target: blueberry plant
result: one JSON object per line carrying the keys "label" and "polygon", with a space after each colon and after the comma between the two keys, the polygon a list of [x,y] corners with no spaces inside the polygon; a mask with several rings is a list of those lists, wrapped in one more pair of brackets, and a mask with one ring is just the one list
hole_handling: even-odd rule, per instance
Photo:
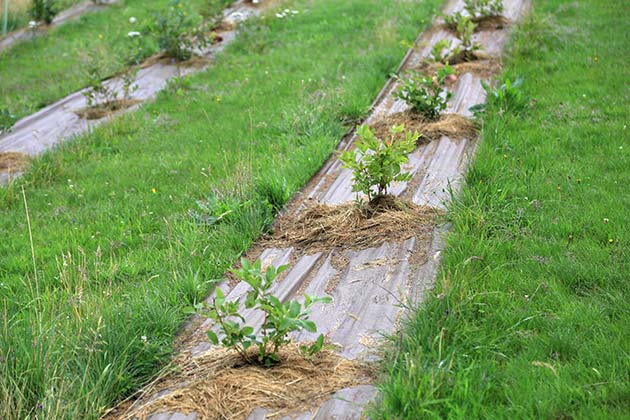
{"label": "blueberry plant", "polygon": [[481,20],[485,18],[488,18],[500,16],[504,9],[503,0],[464,0],[465,5],[464,9],[470,17],[474,20]]}
{"label": "blueberry plant", "polygon": [[188,9],[181,0],[171,0],[168,8],[165,13],[156,12],[154,21],[149,28],[149,33],[153,35],[160,49],[168,56],[178,61],[184,61],[192,58],[194,47],[203,48],[209,45],[212,41],[213,37],[210,26],[202,21],[202,17]]}
{"label": "blueberry plant", "polygon": [[456,12],[450,15],[444,16],[445,25],[452,30],[456,32],[459,22],[463,19],[467,18],[476,23],[483,21],[485,19],[495,18],[500,16],[504,9],[502,0],[465,0],[464,9],[465,13],[460,12]]}
{"label": "blueberry plant", "polygon": [[340,159],[344,166],[353,171],[353,191],[365,193],[370,203],[385,196],[391,183],[397,181],[408,181],[411,177],[410,173],[403,172],[403,167],[408,161],[408,154],[414,150],[418,134],[405,131],[404,126],[393,126],[390,130],[390,139],[384,141],[376,136],[367,125],[363,125],[357,130],[358,139],[356,143],[356,149],[352,151],[346,151],[341,154]]}
{"label": "blueberry plant", "polygon": [[33,0],[30,7],[29,12],[32,19],[39,22],[44,22],[48,24],[52,23],[53,19],[59,11],[58,7],[57,0]]}
{"label": "blueberry plant", "polygon": [[405,78],[397,77],[401,84],[398,90],[394,94],[395,97],[404,101],[411,106],[413,112],[417,113],[430,120],[436,120],[447,107],[448,100],[452,97],[452,93],[446,89],[446,79],[455,73],[452,68],[447,63],[444,67],[438,70],[436,76],[425,76],[418,73],[412,73],[409,77]]}
{"label": "blueberry plant", "polygon": [[[237,352],[249,363],[257,363],[268,367],[281,362],[279,350],[290,342],[289,334],[303,330],[313,333],[317,332],[316,324],[309,318],[309,308],[316,303],[329,303],[333,300],[329,297],[315,297],[304,294],[303,304],[297,300],[283,302],[271,293],[271,287],[278,276],[289,267],[285,265],[277,268],[271,265],[263,272],[260,259],[252,264],[246,259],[241,259],[241,269],[231,270],[236,277],[250,286],[244,302],[244,309],[255,309],[264,313],[264,319],[259,333],[247,324],[241,310],[240,300],[228,301],[221,289],[217,288],[211,303],[205,309],[205,314],[217,323],[218,333],[211,330],[207,333],[209,340],[216,345],[220,344]],[[324,343],[324,337],[321,333],[312,345],[303,345],[299,347],[305,356],[313,356],[322,350]],[[256,348],[255,356],[247,349]]]}
{"label": "blueberry plant", "polygon": [[116,85],[106,82],[113,55],[103,44],[92,49],[87,52],[87,59],[84,65],[84,72],[88,81],[88,87],[83,91],[83,95],[86,99],[88,107],[107,106],[114,104],[121,99],[129,99],[131,94],[138,89],[134,82],[136,73],[136,69],[128,68],[121,76],[121,88],[122,92],[119,92]]}

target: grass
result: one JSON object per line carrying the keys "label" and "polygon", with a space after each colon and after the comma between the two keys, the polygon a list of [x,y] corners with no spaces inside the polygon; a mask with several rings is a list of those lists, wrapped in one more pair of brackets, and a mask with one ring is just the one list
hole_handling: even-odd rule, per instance
{"label": "grass", "polygon": [[[285,4],[301,13],[290,18],[275,19],[274,12],[243,27],[236,42],[224,51],[209,70],[174,83],[153,102],[39,157],[24,177],[0,191],[0,298],[2,302],[0,320],[0,418],[95,418],[107,407],[145,383],[167,359],[173,348],[173,338],[184,317],[182,307],[199,300],[269,224],[273,215],[323,163],[351,123],[365,115],[369,105],[405,53],[407,45],[429,19],[439,1],[399,2],[395,0],[348,2],[340,0],[300,1]],[[229,212],[217,222],[214,217]]]}
{"label": "grass", "polygon": [[592,0],[568,3],[558,0],[533,2],[537,13],[522,25],[513,38],[506,73],[507,77],[525,76],[524,92],[534,99],[533,106],[520,116],[491,104],[484,122],[483,139],[467,176],[467,185],[451,205],[448,218],[452,224],[435,290],[406,323],[399,338],[392,338],[392,351],[379,386],[383,395],[374,409],[374,418],[421,419],[618,419],[630,417],[630,222],[629,217],[630,143],[627,44],[630,13],[623,0]]}
{"label": "grass", "polygon": [[[52,29],[45,35],[17,45],[0,53],[0,110],[7,109],[17,118],[22,118],[88,85],[90,80],[84,69],[88,59],[87,52],[96,50],[101,46],[107,53],[101,65],[105,68],[101,73],[113,75],[127,67],[126,58],[133,54],[134,45],[127,35],[131,31],[140,31],[146,34],[145,27],[153,20],[154,12],[166,9],[170,0],[127,0],[106,7],[102,11],[82,15],[78,20],[69,22]],[[155,42],[147,41],[139,57],[146,57],[158,51]],[[190,10],[201,10],[202,0],[194,0],[187,3]],[[138,21],[133,25],[129,21],[132,16]]]}

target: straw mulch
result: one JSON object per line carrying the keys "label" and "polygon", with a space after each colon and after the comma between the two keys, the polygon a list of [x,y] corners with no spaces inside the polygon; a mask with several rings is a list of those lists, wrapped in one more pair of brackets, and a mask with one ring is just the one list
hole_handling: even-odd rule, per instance
{"label": "straw mulch", "polygon": [[[470,61],[465,61],[449,60],[451,66],[457,75],[468,73],[484,78],[488,78],[498,74],[501,70],[501,65],[500,60],[477,53],[478,59]],[[433,74],[445,66],[442,62],[427,61],[422,62],[413,69],[424,73]]]}
{"label": "straw mulch", "polygon": [[414,237],[421,239],[430,237],[440,211],[432,207],[418,205],[387,196],[374,203],[365,204],[362,208],[353,203],[333,206],[318,204],[309,207],[297,215],[287,215],[278,219],[274,227],[274,235],[267,241],[266,246],[283,247],[292,246],[305,251],[312,252],[326,251],[335,248],[359,250],[379,246],[389,240],[399,242]]}
{"label": "straw mulch", "polygon": [[424,142],[430,142],[435,140],[439,140],[442,136],[446,136],[454,140],[465,138],[470,139],[477,135],[477,128],[472,120],[457,114],[443,114],[438,120],[434,121],[428,120],[419,114],[410,110],[405,111],[380,118],[370,125],[370,127],[377,137],[385,139],[391,137],[390,130],[393,125],[403,125],[407,131],[417,132],[419,136],[418,140]]}
{"label": "straw mulch", "polygon": [[[143,396],[123,413],[109,418],[126,419],[145,419],[155,413],[197,413],[197,419],[212,420],[223,420],[244,419],[256,408],[261,407],[269,411],[267,418],[276,418],[313,409],[321,405],[335,392],[344,388],[371,383],[373,379],[373,367],[367,363],[347,360],[326,348],[313,359],[306,359],[301,355],[298,345],[293,343],[280,350],[282,362],[270,368],[246,364],[240,356],[234,352],[223,348],[213,348],[195,358],[180,357],[176,362],[177,370],[160,379],[156,384],[143,392]],[[158,392],[163,392],[162,396],[154,397]]]}
{"label": "straw mulch", "polygon": [[95,120],[103,118],[130,107],[142,101],[133,99],[120,99],[97,105],[90,107],[83,108],[74,112],[81,118],[89,120]]}
{"label": "straw mulch", "polygon": [[30,161],[30,157],[22,153],[16,152],[0,152],[0,171],[7,172],[19,172],[24,170],[28,166]]}

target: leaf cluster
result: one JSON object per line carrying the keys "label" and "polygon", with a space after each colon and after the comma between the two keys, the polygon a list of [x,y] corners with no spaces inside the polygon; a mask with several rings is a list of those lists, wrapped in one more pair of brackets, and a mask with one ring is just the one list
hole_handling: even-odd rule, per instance
{"label": "leaf cluster", "polygon": [[391,136],[389,140],[384,141],[376,137],[367,125],[363,125],[357,130],[358,138],[355,151],[346,151],[341,154],[340,159],[344,166],[353,171],[353,191],[365,194],[370,202],[377,198],[385,195],[390,184],[395,181],[406,181],[411,178],[411,174],[403,172],[401,167],[408,162],[408,156],[415,148],[415,143],[418,137],[417,133],[405,132],[404,126],[395,126],[390,129]]}

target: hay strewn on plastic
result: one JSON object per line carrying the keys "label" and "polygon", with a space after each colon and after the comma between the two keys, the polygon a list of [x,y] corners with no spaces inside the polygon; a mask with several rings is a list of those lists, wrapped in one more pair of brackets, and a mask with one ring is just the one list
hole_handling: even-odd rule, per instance
{"label": "hay strewn on plastic", "polygon": [[[478,55],[478,60],[460,62],[455,64],[451,63],[451,66],[456,74],[460,75],[466,73],[470,73],[482,77],[487,78],[497,74],[501,71],[501,65],[499,60],[490,57],[486,57],[480,53]],[[413,68],[415,70],[430,74],[435,74],[440,69],[444,67],[444,64],[439,62],[425,61]]]}
{"label": "hay strewn on plastic", "polygon": [[407,130],[419,133],[419,141],[424,141],[429,142],[435,140],[439,140],[442,136],[446,136],[454,140],[465,138],[469,139],[475,136],[477,132],[477,128],[474,123],[470,119],[457,114],[444,114],[436,121],[431,121],[410,110],[390,115],[379,119],[370,125],[377,137],[384,139],[390,137],[390,128],[395,125],[404,125]]}
{"label": "hay strewn on plastic", "polygon": [[382,245],[386,241],[403,241],[413,237],[421,239],[430,237],[440,211],[432,207],[416,205],[412,203],[387,197],[380,203],[361,209],[354,203],[332,206],[319,204],[306,209],[296,216],[286,216],[279,218],[275,226],[275,232],[268,245],[276,247],[286,247],[290,246],[314,252],[338,248],[359,250]]}
{"label": "hay strewn on plastic", "polygon": [[89,107],[78,110],[75,113],[81,118],[92,120],[100,119],[113,114],[117,112],[128,108],[142,101],[134,99],[121,99],[102,104],[96,105],[92,107]]}
{"label": "hay strewn on plastic", "polygon": [[30,161],[30,157],[22,153],[16,152],[0,152],[0,171],[5,172],[18,172],[24,170],[28,165]]}
{"label": "hay strewn on plastic", "polygon": [[[363,362],[347,360],[326,349],[311,361],[302,357],[297,344],[290,344],[280,352],[283,362],[271,368],[245,364],[240,356],[234,352],[223,348],[214,348],[195,358],[180,356],[176,362],[177,372],[168,375],[144,392],[147,399],[142,398],[127,410],[114,418],[121,419],[145,419],[152,414],[170,412],[190,413],[195,412],[200,420],[244,419],[257,407],[267,408],[271,414],[267,418],[277,418],[293,413],[316,408],[329,398],[334,392],[344,388],[371,383],[373,379],[371,366]],[[147,400],[157,393],[166,390],[172,391],[152,400]]]}

